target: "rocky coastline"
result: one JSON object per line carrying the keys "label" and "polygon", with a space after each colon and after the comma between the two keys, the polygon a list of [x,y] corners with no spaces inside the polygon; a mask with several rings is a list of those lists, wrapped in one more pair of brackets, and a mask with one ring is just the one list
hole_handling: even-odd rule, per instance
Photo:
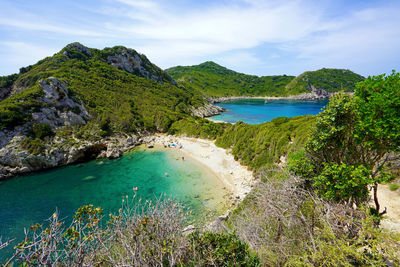
{"label": "rocky coastline", "polygon": [[231,101],[235,100],[248,99],[255,99],[276,100],[312,100],[325,99],[329,98],[333,95],[336,93],[334,93],[328,92],[322,89],[318,89],[312,86],[311,85],[310,92],[304,93],[297,95],[288,96],[284,97],[266,96],[233,96],[214,98],[207,98],[206,100],[211,104],[222,103]]}

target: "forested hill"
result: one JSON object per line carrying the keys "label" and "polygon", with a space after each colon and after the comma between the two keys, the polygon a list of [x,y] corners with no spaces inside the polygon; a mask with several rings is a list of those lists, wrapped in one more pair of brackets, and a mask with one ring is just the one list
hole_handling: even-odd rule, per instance
{"label": "forested hill", "polygon": [[340,91],[353,92],[355,88],[355,84],[364,80],[364,77],[349,70],[343,69],[332,69],[325,68],[315,71],[307,71],[298,76],[294,79],[286,86],[286,90],[290,92],[304,92],[305,89],[310,89],[312,85],[315,88],[322,89],[328,92],[336,92]]}
{"label": "forested hill", "polygon": [[286,96],[295,95],[308,92],[313,88],[322,89],[329,92],[334,92],[342,90],[347,91],[353,91],[357,82],[364,80],[362,76],[348,70],[336,69],[323,69],[315,71],[309,71],[302,74],[297,77],[284,75],[268,76],[258,76],[239,73],[221,66],[213,62],[209,61],[198,65],[190,66],[178,66],[165,70],[172,77],[182,86],[196,90],[208,97],[237,96]]}
{"label": "forested hill", "polygon": [[203,93],[206,96],[212,96],[216,97],[225,96],[238,96],[245,95],[249,96],[268,95],[282,95],[286,85],[295,77],[283,75],[277,76],[267,76],[261,77],[239,73],[221,66],[213,62],[209,61],[207,62],[193,66],[179,66],[168,69],[165,71],[172,77],[182,86],[196,90]]}
{"label": "forested hill", "polygon": [[[42,112],[44,108],[57,108],[38,117],[49,117],[45,121],[54,121],[51,116],[58,117],[62,113],[74,112],[79,114],[87,109],[88,115],[89,122],[106,124],[107,131],[128,132],[143,130],[165,130],[172,122],[190,114],[190,107],[203,104],[203,100],[193,92],[177,87],[175,81],[165,72],[153,64],[144,56],[131,49],[120,46],[101,50],[88,48],[78,43],[73,43],[68,45],[58,53],[46,58],[31,66],[21,68],[20,73],[0,78],[0,129],[11,128],[32,120],[32,113]],[[57,95],[58,99],[46,100],[46,95],[51,88],[67,94]],[[67,97],[76,104],[69,102],[65,105],[60,105],[61,100]]]}

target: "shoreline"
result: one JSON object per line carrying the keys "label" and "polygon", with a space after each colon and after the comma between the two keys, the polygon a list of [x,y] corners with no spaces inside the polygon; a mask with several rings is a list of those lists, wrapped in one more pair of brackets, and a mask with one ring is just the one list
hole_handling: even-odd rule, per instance
{"label": "shoreline", "polygon": [[315,97],[309,96],[311,97],[305,96],[310,93],[305,93],[305,94],[290,96],[283,97],[269,96],[242,96],[222,97],[218,98],[206,99],[208,102],[212,104],[223,103],[236,100],[252,99],[271,100],[318,100],[330,98],[331,95],[327,96],[321,96]]}
{"label": "shoreline", "polygon": [[242,201],[247,194],[251,191],[255,183],[255,179],[253,173],[244,166],[240,165],[238,161],[234,160],[234,157],[224,149],[216,146],[213,141],[187,137],[180,137],[168,135],[154,135],[146,145],[152,145],[166,147],[168,148],[168,144],[175,144],[175,148],[169,148],[172,149],[178,149],[184,156],[196,161],[213,173],[224,185],[228,191],[232,193],[230,200],[232,200],[232,204]]}
{"label": "shoreline", "polygon": [[[230,96],[226,97],[208,98],[205,100],[212,104],[221,103],[227,102],[235,100],[250,99],[277,100],[315,100],[328,99],[332,96],[336,94],[337,94],[337,92],[333,93],[320,89],[313,89],[313,90],[307,93],[303,93],[298,95],[284,96]],[[353,94],[353,92],[343,92],[346,94]]]}

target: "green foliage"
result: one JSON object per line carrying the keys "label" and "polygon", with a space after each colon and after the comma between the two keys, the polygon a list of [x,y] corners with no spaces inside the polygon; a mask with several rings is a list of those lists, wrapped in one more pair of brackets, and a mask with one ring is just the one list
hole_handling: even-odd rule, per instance
{"label": "green foliage", "polygon": [[33,123],[32,131],[35,138],[42,139],[43,141],[44,137],[55,135],[54,134],[50,125],[46,123],[38,124],[40,123],[35,123],[34,125]]}
{"label": "green foliage", "polygon": [[309,71],[305,72],[294,79],[286,86],[286,90],[290,92],[305,92],[311,89],[311,86],[320,89],[330,92],[347,91],[354,91],[355,87],[357,83],[364,80],[364,77],[353,72],[349,70],[341,69],[332,69],[325,68],[315,71]]}
{"label": "green foliage", "polygon": [[242,122],[238,122],[234,125],[228,126],[223,135],[219,136],[216,141],[216,145],[226,149],[231,149],[231,153],[234,155],[235,159],[240,160],[242,164],[246,165],[252,169],[256,170],[264,166],[279,162],[281,156],[284,156],[300,149],[303,147],[314,124],[314,116],[299,116],[291,118],[278,118],[266,123],[258,125],[248,125]]}
{"label": "green foliage", "polygon": [[18,74],[11,74],[13,75],[4,76],[0,76],[0,94],[3,89],[11,87],[14,82],[15,82],[18,77]]}
{"label": "green foliage", "polygon": [[261,77],[239,73],[228,69],[213,62],[206,62],[198,65],[187,67],[178,66],[166,70],[168,74],[172,76],[178,83],[187,88],[200,92],[208,97],[235,96],[239,96],[243,95],[250,96],[280,96],[288,94],[286,93],[284,87],[295,77],[286,75],[274,76],[267,76]]}
{"label": "green foliage", "polygon": [[22,148],[27,150],[30,153],[34,155],[36,155],[40,154],[44,151],[45,147],[45,144],[43,140],[36,138],[34,138],[28,137],[21,141],[21,146]]}
{"label": "green foliage", "polygon": [[393,72],[391,75],[384,75],[368,77],[365,81],[358,84],[355,93],[355,101],[357,108],[358,122],[356,126],[356,137],[358,141],[363,143],[363,145],[378,150],[388,151],[389,150],[400,150],[400,73]]}
{"label": "green foliage", "polygon": [[400,184],[398,183],[393,183],[389,185],[389,189],[392,191],[395,191],[399,189],[400,188]]}
{"label": "green foliage", "polygon": [[0,102],[0,129],[10,128],[23,123],[29,120],[32,112],[38,111],[40,108],[44,106],[44,103],[37,99],[44,95],[44,91],[37,85],[16,94]]}
{"label": "green foliage", "polygon": [[339,165],[335,163],[326,163],[321,173],[314,178],[314,185],[317,189],[317,191],[320,195],[329,200],[339,201],[343,201],[347,202],[351,200],[358,204],[364,201],[366,201],[369,195],[368,185],[372,184],[374,181],[371,176],[371,170],[362,165],[356,166],[343,164]]}
{"label": "green foliage", "polygon": [[286,164],[287,169],[291,172],[298,176],[305,177],[303,178],[309,179],[313,177],[315,167],[314,166],[311,160],[307,157],[306,152],[303,148],[293,153],[288,156],[288,160]]}
{"label": "green foliage", "polygon": [[315,166],[318,168],[322,167],[324,162],[334,162],[340,165],[345,159],[348,164],[354,164],[361,155],[353,137],[353,130],[356,119],[355,116],[355,107],[351,96],[341,93],[339,93],[331,98],[329,102],[322,112],[317,115],[316,120],[316,126],[312,134],[312,138],[308,141],[306,146],[308,152],[312,157]]}
{"label": "green foliage", "polygon": [[168,131],[169,134],[182,135],[199,138],[206,139],[215,139],[223,134],[224,130],[228,127],[228,124],[222,123],[215,123],[206,119],[196,118],[192,117],[188,117],[188,118],[175,122],[171,126]]}
{"label": "green foliage", "polygon": [[[390,181],[394,176],[385,169],[387,161],[390,160],[389,153],[399,149],[400,141],[400,74],[393,71],[392,75],[372,77],[358,84],[354,98],[343,94],[339,94],[331,98],[330,102],[323,111],[317,117],[317,122],[315,130],[307,145],[307,151],[316,169],[316,180],[315,184],[318,188],[318,192],[326,197],[339,201],[347,201],[352,197],[359,200],[365,199],[368,184],[373,184],[374,194],[374,200],[377,212],[379,212],[379,203],[376,194],[378,183]],[[354,188],[354,183],[358,183],[359,188]],[[342,190],[340,194],[336,193]]]}
{"label": "green foliage", "polygon": [[172,77],[185,87],[199,91],[208,97],[237,96],[285,96],[294,95],[307,92],[311,89],[311,85],[317,88],[323,89],[329,92],[346,91],[354,91],[356,83],[365,79],[363,77],[348,70],[338,69],[324,69],[306,72],[297,77],[284,75],[276,76],[265,76],[261,77],[239,73],[228,69],[213,62],[206,62],[199,65],[186,67],[180,66],[174,67],[166,70]]}
{"label": "green foliage", "polygon": [[123,51],[135,54],[136,52],[122,47],[108,48],[103,50],[89,49],[91,54],[84,53],[69,45],[65,49],[51,57],[42,60],[28,69],[27,72],[19,74],[13,86],[29,88],[0,102],[0,129],[21,124],[30,118],[32,112],[37,110],[45,104],[38,99],[43,93],[37,81],[51,77],[55,77],[67,85],[70,97],[81,100],[91,115],[91,120],[97,123],[108,119],[110,132],[139,132],[144,130],[165,132],[173,122],[183,119],[189,115],[190,106],[198,106],[203,104],[204,102],[198,93],[191,92],[186,89],[175,86],[171,77],[154,65],[143,55],[138,55],[143,61],[144,66],[152,75],[160,75],[160,83],[151,80],[140,76],[140,73],[132,74],[108,64],[107,58]]}
{"label": "green foliage", "polygon": [[357,236],[337,236],[326,223],[318,230],[318,234],[315,239],[313,246],[309,245],[304,251],[303,254],[292,258],[287,264],[287,266],[389,266],[387,265],[396,266],[400,264],[400,260],[398,252],[399,246],[399,238],[398,234],[389,234],[376,227],[373,217],[366,217],[362,222]]}
{"label": "green foliage", "polygon": [[249,245],[242,241],[233,233],[225,234],[221,233],[205,232],[201,234],[198,232],[194,232],[189,237],[189,241],[193,249],[197,255],[189,266],[255,266],[261,266],[259,258],[249,250]]}

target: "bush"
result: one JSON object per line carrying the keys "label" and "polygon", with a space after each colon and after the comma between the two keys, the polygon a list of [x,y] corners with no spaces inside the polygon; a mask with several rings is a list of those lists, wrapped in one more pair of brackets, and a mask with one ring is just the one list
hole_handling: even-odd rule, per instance
{"label": "bush", "polygon": [[356,166],[343,164],[339,165],[335,163],[327,163],[320,174],[314,178],[314,185],[317,189],[317,191],[320,195],[329,200],[349,202],[351,205],[353,201],[357,204],[367,200],[369,194],[368,185],[372,183],[373,179],[370,177],[371,171],[363,165]]}
{"label": "bush", "polygon": [[41,153],[45,151],[45,146],[44,142],[41,139],[28,137],[21,141],[21,146],[22,148],[27,150],[30,153],[34,155],[42,154]]}
{"label": "bush", "polygon": [[395,191],[400,188],[400,184],[398,183],[393,183],[389,185],[389,189],[392,191]]}
{"label": "bush", "polygon": [[290,171],[296,175],[307,179],[311,179],[313,177],[314,171],[314,167],[312,164],[311,160],[308,158],[304,149],[303,149],[289,155],[288,158],[287,164],[286,164],[289,171]]}
{"label": "bush", "polygon": [[32,128],[32,131],[35,138],[44,140],[45,137],[54,135],[54,133],[50,125],[46,123],[40,123],[42,124],[36,123],[35,123]]}
{"label": "bush", "polygon": [[189,241],[191,245],[190,250],[193,250],[193,255],[196,255],[190,265],[197,266],[260,266],[260,262],[257,256],[249,250],[249,245],[242,241],[233,233],[228,234],[207,232],[203,233],[195,232],[189,236]]}

